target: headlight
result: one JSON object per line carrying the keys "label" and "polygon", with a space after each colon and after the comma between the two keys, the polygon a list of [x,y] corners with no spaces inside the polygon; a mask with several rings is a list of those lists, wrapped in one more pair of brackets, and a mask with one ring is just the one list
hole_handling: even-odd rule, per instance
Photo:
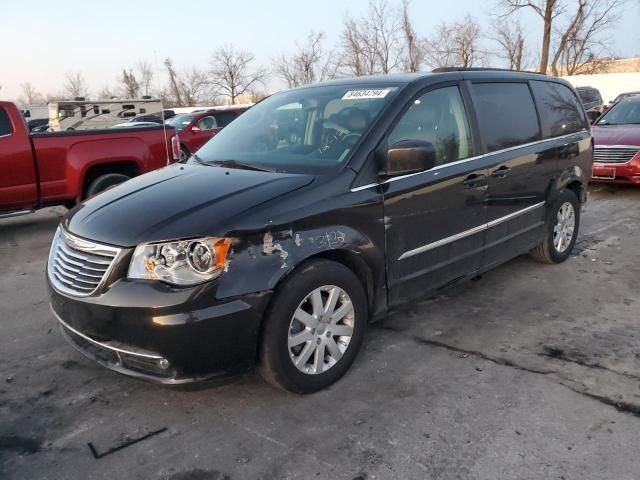
{"label": "headlight", "polygon": [[227,238],[207,237],[197,239],[158,243],[142,244],[136,248],[129,267],[128,278],[157,280],[180,286],[195,285],[215,278],[223,271],[231,241]]}

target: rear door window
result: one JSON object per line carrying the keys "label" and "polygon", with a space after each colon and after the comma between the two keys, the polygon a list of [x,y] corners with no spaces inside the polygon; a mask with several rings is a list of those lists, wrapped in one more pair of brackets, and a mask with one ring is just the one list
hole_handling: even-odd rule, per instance
{"label": "rear door window", "polygon": [[488,152],[504,149],[533,142],[540,139],[540,132],[535,105],[527,83],[504,83],[489,83],[473,84],[473,90],[474,104],[482,138]]}
{"label": "rear door window", "polygon": [[555,82],[533,81],[531,83],[535,98],[538,105],[543,128],[543,134],[545,138],[550,138],[573,133],[586,129],[588,124],[583,112],[583,108],[575,94],[566,86]]}
{"label": "rear door window", "polygon": [[238,114],[234,112],[223,112],[219,113],[216,113],[215,117],[216,117],[218,128],[222,128],[226,126],[238,116]]}
{"label": "rear door window", "polygon": [[5,109],[0,106],[0,136],[8,135],[13,133],[13,127],[11,122]]}

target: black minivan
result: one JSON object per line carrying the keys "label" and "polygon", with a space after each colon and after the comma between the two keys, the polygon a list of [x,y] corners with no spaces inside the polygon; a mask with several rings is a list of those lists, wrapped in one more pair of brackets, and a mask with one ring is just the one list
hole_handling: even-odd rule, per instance
{"label": "black minivan", "polygon": [[[280,92],[259,103],[219,133],[187,161],[133,179],[84,202],[65,215],[55,235],[47,267],[51,304],[67,340],[86,356],[115,371],[170,385],[234,375],[257,365],[267,380],[291,392],[308,393],[327,387],[346,372],[359,352],[367,322],[384,316],[392,308],[468,279],[526,252],[549,264],[566,260],[576,240],[582,203],[591,173],[592,142],[588,118],[574,90],[562,80],[532,73],[451,69],[434,73],[379,76],[338,80]],[[297,119],[296,135],[281,135],[279,121]]]}

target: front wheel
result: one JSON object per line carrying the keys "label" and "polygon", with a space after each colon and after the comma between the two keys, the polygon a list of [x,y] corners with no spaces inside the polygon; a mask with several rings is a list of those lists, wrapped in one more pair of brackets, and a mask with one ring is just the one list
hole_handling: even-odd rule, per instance
{"label": "front wheel", "polygon": [[564,189],[559,192],[558,197],[550,213],[546,228],[546,234],[544,239],[540,244],[530,251],[530,255],[536,260],[544,263],[555,264],[563,262],[569,257],[577,238],[579,228],[580,214],[580,204],[578,198],[574,192],[568,189]]}
{"label": "front wheel", "polygon": [[181,146],[180,151],[179,162],[184,163],[188,160],[191,155],[185,146]]}
{"label": "front wheel", "polygon": [[302,394],[312,393],[327,387],[342,377],[352,364],[361,346],[367,319],[367,305],[365,292],[359,280],[353,272],[342,264],[325,260],[315,260],[308,263],[286,280],[279,288],[266,316],[260,349],[260,372],[265,379],[276,386],[289,391]]}

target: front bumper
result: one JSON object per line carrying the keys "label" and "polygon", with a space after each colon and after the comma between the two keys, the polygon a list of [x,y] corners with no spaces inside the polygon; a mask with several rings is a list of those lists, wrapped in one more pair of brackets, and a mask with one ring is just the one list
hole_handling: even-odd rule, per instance
{"label": "front bumper", "polygon": [[108,368],[128,375],[165,384],[181,384],[236,375],[252,368],[255,363],[260,321],[271,292],[262,292],[222,301],[215,298],[215,284],[186,289],[179,289],[155,282],[131,281],[123,279],[115,282],[105,293],[92,297],[75,298],[61,293],[49,285],[51,308],[58,319],[65,338],[81,353]]}
{"label": "front bumper", "polygon": [[640,184],[640,158],[635,158],[630,161],[622,164],[598,163],[594,162],[593,167],[593,172],[592,181],[595,182],[611,183],[632,184]]}

